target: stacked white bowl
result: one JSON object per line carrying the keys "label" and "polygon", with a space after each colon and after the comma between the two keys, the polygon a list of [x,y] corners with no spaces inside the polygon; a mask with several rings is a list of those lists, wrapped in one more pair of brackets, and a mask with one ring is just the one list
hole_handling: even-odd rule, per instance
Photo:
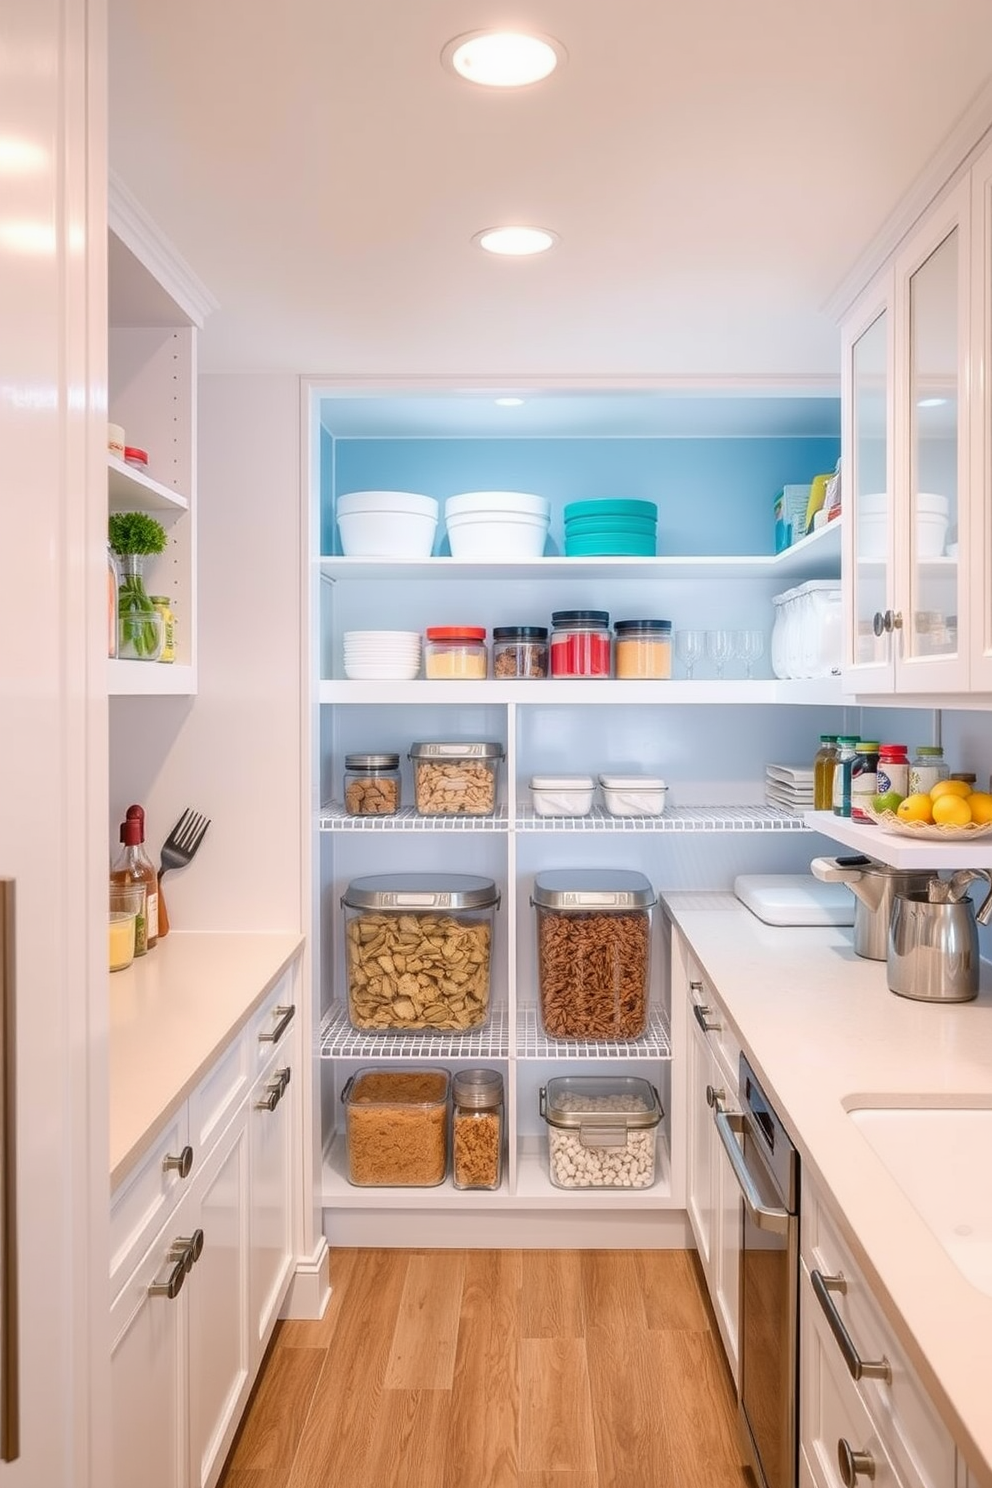
{"label": "stacked white bowl", "polygon": [[550,524],[550,501],[533,493],[486,491],[464,493],[449,498],[445,503],[445,518],[452,558],[507,560],[542,557]]}
{"label": "stacked white bowl", "polygon": [[417,493],[385,491],[361,491],[339,496],[336,502],[336,513],[343,555],[349,557],[391,557],[430,558],[438,521],[439,503],[435,498]]}
{"label": "stacked white bowl", "polygon": [[352,680],[411,680],[417,677],[420,667],[421,637],[419,632],[392,631],[346,631],[343,638],[345,675]]}
{"label": "stacked white bowl", "polygon": [[[940,493],[918,492],[915,499],[916,521],[914,557],[921,560],[937,558],[944,555],[949,520],[950,504],[947,496]],[[860,515],[858,539],[858,557],[864,559],[884,559],[887,554],[889,514],[888,496],[884,493],[869,493],[860,498]]]}

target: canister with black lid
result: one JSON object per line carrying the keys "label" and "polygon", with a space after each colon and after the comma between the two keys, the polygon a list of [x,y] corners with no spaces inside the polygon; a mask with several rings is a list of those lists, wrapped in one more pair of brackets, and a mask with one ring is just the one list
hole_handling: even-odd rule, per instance
{"label": "canister with black lid", "polygon": [[493,628],[493,675],[497,678],[546,678],[548,674],[548,628],[536,626],[507,626]]}
{"label": "canister with black lid", "polygon": [[550,650],[551,672],[552,678],[609,678],[611,670],[611,637],[609,612],[597,610],[568,610],[553,612]]}

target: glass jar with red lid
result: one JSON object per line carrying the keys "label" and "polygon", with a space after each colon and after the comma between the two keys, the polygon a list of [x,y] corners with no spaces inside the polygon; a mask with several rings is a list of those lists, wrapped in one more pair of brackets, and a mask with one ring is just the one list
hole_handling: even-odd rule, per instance
{"label": "glass jar with red lid", "polygon": [[551,678],[609,678],[611,673],[611,642],[610,619],[608,612],[596,610],[555,611],[552,615],[552,631],[550,643]]}
{"label": "glass jar with red lid", "polygon": [[450,679],[485,679],[488,671],[488,654],[486,642],[486,629],[481,627],[440,626],[426,628],[424,651],[424,673],[427,680]]}

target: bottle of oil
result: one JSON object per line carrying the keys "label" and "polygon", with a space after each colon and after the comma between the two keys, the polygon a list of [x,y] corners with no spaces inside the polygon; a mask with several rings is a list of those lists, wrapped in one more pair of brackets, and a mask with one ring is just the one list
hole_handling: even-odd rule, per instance
{"label": "bottle of oil", "polygon": [[813,764],[814,774],[814,808],[819,811],[831,811],[833,804],[833,787],[834,769],[837,757],[837,735],[820,734],[820,746],[815,755]]}
{"label": "bottle of oil", "polygon": [[136,929],[135,956],[143,955],[158,943],[158,887],[156,871],[144,848],[144,810],[139,806],[130,806],[120,829],[121,851],[111,871],[110,882],[142,884],[146,889],[144,915],[139,917]]}

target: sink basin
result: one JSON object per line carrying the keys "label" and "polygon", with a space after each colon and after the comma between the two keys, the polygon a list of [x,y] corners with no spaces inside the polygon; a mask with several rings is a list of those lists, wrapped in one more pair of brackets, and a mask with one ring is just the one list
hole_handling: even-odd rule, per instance
{"label": "sink basin", "polygon": [[933,1106],[857,1107],[847,1113],[964,1277],[979,1290],[992,1296],[992,1108],[956,1108]]}

